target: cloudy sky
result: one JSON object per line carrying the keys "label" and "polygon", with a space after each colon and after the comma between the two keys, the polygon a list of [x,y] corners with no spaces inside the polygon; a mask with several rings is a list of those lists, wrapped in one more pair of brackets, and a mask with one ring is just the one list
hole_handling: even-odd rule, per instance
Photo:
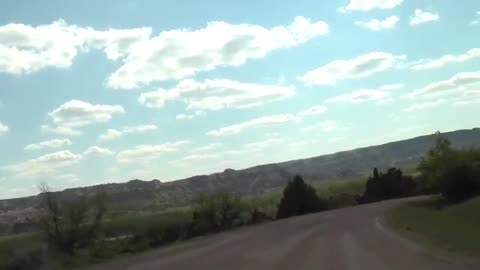
{"label": "cloudy sky", "polygon": [[289,1],[285,3],[271,0],[259,1],[136,1],[35,1],[20,0],[1,3],[0,16],[0,199],[36,194],[37,183],[45,181],[57,189],[110,182],[120,182],[135,178],[169,180],[231,168],[237,169],[259,164],[313,156],[432,133],[479,126],[480,98],[480,3],[476,0],[464,0],[461,5],[451,0],[385,0]]}

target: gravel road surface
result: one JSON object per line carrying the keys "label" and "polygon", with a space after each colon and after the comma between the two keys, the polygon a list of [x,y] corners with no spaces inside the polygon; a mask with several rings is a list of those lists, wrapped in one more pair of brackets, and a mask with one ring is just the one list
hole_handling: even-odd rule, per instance
{"label": "gravel road surface", "polygon": [[381,217],[385,210],[403,201],[393,200],[378,203],[302,216],[255,226],[245,227],[228,232],[196,239],[140,255],[125,257],[106,264],[94,266],[91,270],[157,270],[161,269],[174,270],[271,270],[285,270],[289,269],[300,270],[389,270],[433,270],[480,269],[480,266],[468,265],[435,256],[411,242],[403,239],[388,231],[382,224]]}

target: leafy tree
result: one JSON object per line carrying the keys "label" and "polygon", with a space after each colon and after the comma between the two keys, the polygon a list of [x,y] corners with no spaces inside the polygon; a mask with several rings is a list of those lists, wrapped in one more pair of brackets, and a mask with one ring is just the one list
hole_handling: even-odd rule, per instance
{"label": "leafy tree", "polygon": [[222,231],[236,226],[239,221],[240,215],[243,209],[241,198],[237,195],[227,192],[211,195],[200,195],[195,201],[193,205],[193,219],[190,234],[197,235],[214,232]]}
{"label": "leafy tree", "polygon": [[326,203],[319,198],[316,193],[314,188],[309,185],[305,183],[301,176],[297,175],[293,181],[289,181],[283,192],[283,196],[278,206],[277,215],[278,219],[291,217],[292,216],[301,215],[319,211],[327,209]]}
{"label": "leafy tree", "polygon": [[48,241],[48,243],[59,251],[73,256],[79,248],[83,248],[93,244],[98,232],[106,210],[106,195],[103,193],[99,193],[90,199],[82,198],[77,200],[67,201],[60,200],[58,193],[53,193],[48,185],[43,184],[39,187],[42,195],[45,213],[40,222],[41,228]]}
{"label": "leafy tree", "polygon": [[369,178],[366,184],[366,190],[361,198],[361,202],[365,203],[395,198],[405,197],[413,195],[415,190],[415,184],[414,179],[408,176],[404,176],[401,170],[396,168],[390,168],[385,174],[379,171],[375,168],[373,172],[373,177]]}
{"label": "leafy tree", "polygon": [[470,163],[463,162],[463,163],[453,167],[449,169],[441,179],[441,192],[444,198],[448,201],[452,203],[460,202],[471,198],[476,196],[480,194],[480,167],[478,164]]}
{"label": "leafy tree", "polygon": [[435,144],[427,153],[426,157],[422,158],[417,168],[417,170],[420,174],[419,180],[423,190],[427,193],[438,193],[441,189],[441,184],[439,181],[445,174],[454,163],[458,161],[457,152],[451,147],[451,143],[446,139],[439,137],[436,140]]}
{"label": "leafy tree", "polygon": [[480,149],[453,149],[449,141],[445,139],[438,138],[434,146],[428,152],[426,156],[420,163],[417,169],[420,174],[419,179],[424,189],[430,193],[441,193],[446,200],[453,203],[468,199],[480,194]]}

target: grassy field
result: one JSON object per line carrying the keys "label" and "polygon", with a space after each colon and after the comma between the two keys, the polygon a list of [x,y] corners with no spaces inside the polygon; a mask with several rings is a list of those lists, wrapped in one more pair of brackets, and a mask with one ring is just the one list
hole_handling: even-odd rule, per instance
{"label": "grassy field", "polygon": [[387,224],[405,236],[418,242],[433,250],[444,254],[463,257],[469,259],[480,260],[480,196],[463,203],[446,207],[443,208],[438,198],[431,198],[421,201],[408,203],[393,209],[385,215]]}

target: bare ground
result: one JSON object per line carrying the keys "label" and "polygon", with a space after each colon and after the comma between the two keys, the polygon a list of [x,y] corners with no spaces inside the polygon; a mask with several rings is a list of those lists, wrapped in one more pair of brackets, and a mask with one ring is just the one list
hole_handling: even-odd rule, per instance
{"label": "bare ground", "polygon": [[92,270],[155,270],[159,269],[178,270],[213,270],[217,269],[240,270],[285,270],[289,269],[302,270],[318,269],[345,270],[421,270],[425,269],[434,270],[480,269],[480,265],[469,265],[433,255],[418,246],[391,233],[381,224],[381,217],[384,211],[403,200],[394,200],[330,211],[278,221],[256,226],[246,227],[220,234],[196,239],[136,256],[129,256],[106,264],[95,266]]}

